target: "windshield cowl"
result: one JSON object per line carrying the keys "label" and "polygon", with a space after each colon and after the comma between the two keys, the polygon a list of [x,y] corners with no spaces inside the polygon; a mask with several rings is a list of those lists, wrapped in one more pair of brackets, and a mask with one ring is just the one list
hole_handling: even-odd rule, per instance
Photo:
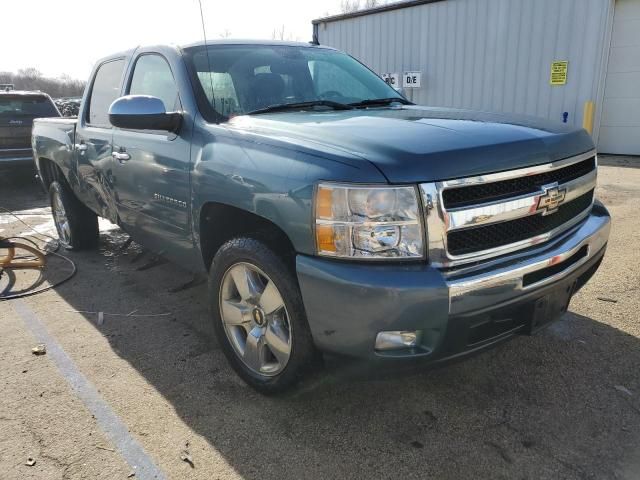
{"label": "windshield cowl", "polygon": [[301,110],[317,109],[319,107],[324,107],[328,109],[339,110],[350,110],[355,108],[349,105],[325,100],[318,100],[314,101],[287,103],[277,105],[273,105],[260,109],[245,113],[248,115],[267,113],[271,113],[280,111]]}
{"label": "windshield cowl", "polygon": [[369,99],[358,102],[347,104],[325,100],[321,100],[305,102],[288,103],[276,105],[272,105],[267,107],[246,113],[246,115],[253,115],[257,114],[281,112],[295,110],[307,111],[308,110],[316,110],[321,107],[332,110],[345,110],[387,107],[393,107],[399,105],[412,105],[412,103],[402,98],[385,98],[383,99]]}
{"label": "windshield cowl", "polygon": [[390,106],[395,103],[403,105],[413,105],[413,103],[403,98],[392,97],[394,98],[367,99],[362,101],[348,104],[352,107],[357,108],[363,108],[385,106]]}

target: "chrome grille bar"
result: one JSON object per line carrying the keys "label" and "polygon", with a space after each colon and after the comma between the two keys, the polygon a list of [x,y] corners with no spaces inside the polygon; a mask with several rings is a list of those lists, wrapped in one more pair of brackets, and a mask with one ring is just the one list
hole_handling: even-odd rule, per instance
{"label": "chrome grille bar", "polygon": [[520,177],[538,174],[560,169],[573,164],[578,163],[589,158],[596,156],[596,151],[593,150],[576,156],[549,163],[515,170],[511,170],[484,175],[441,181],[440,185],[442,189],[468,186],[475,184],[495,182]]}
{"label": "chrome grille bar", "polygon": [[[455,230],[512,220],[526,216],[538,214],[538,204],[545,193],[544,189],[534,194],[522,196],[504,201],[493,202],[469,208],[463,208],[452,209],[447,212],[449,223],[447,231]],[[571,201],[594,189],[596,185],[596,171],[594,170],[587,175],[566,183],[557,185],[558,189],[564,191],[564,203]]]}
{"label": "chrome grille bar", "polygon": [[421,190],[425,207],[430,262],[437,267],[444,268],[486,260],[545,242],[561,234],[579,223],[588,215],[592,205],[593,198],[589,207],[558,227],[546,232],[533,232],[530,237],[511,243],[488,249],[482,249],[461,255],[455,255],[447,250],[447,234],[451,232],[515,221],[529,216],[554,214],[559,205],[564,205],[587,194],[595,188],[597,180],[597,159],[594,163],[595,168],[582,176],[560,184],[556,182],[541,186],[537,191],[504,199],[484,202],[462,207],[447,209],[443,201],[443,192],[449,189],[513,179],[552,171],[564,168],[597,156],[594,150],[577,156],[543,165],[479,176],[421,184]]}

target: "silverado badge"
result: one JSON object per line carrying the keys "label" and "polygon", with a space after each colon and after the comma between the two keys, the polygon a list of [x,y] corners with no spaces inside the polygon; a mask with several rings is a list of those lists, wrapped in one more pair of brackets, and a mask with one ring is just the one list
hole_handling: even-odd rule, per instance
{"label": "silverado badge", "polygon": [[542,212],[542,215],[548,215],[556,212],[560,204],[565,201],[566,193],[566,188],[559,189],[557,182],[546,186],[542,186],[543,193],[539,198],[537,210]]}

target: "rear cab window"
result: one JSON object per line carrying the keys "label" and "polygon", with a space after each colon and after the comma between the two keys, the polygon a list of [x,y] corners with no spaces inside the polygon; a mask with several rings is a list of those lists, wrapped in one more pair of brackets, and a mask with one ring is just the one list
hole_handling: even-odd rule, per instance
{"label": "rear cab window", "polygon": [[208,102],[220,113],[227,117],[231,117],[239,113],[238,99],[232,78],[230,74],[226,72],[197,72],[199,82],[202,86]]}
{"label": "rear cab window", "polygon": [[108,116],[108,111],[112,102],[117,99],[120,95],[122,75],[124,70],[125,63],[124,59],[117,59],[101,64],[95,75],[91,91],[86,118],[87,123],[93,126],[111,128]]}
{"label": "rear cab window", "polygon": [[320,92],[325,92],[340,91],[344,96],[366,98],[368,92],[367,87],[349,72],[339,67],[335,64],[324,60],[313,60],[308,63],[309,70],[317,91]]}

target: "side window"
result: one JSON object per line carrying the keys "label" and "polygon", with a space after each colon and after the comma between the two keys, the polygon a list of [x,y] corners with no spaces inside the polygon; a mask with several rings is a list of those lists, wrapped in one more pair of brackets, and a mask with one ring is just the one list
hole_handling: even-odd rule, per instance
{"label": "side window", "polygon": [[325,61],[314,61],[309,62],[309,70],[315,84],[318,96],[327,92],[336,91],[347,97],[368,98],[371,96],[371,91],[351,74],[333,63]]}
{"label": "side window", "polygon": [[171,71],[169,66],[164,58],[158,55],[151,54],[147,54],[139,57],[135,65],[133,75],[128,93],[132,95],[148,95],[160,98],[163,102],[167,111],[175,111],[180,109],[178,97],[178,91]]}
{"label": "side window", "polygon": [[102,64],[99,68],[95,76],[92,88],[88,111],[86,119],[90,125],[109,127],[108,112],[111,103],[120,96],[121,79],[124,66],[124,59],[119,59]]}

